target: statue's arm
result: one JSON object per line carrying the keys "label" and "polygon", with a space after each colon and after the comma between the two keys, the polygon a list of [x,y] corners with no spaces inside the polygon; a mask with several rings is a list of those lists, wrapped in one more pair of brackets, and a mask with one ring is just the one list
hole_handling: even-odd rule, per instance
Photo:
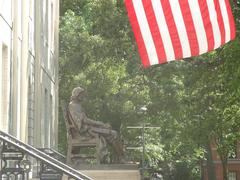
{"label": "statue's arm", "polygon": [[85,119],[83,120],[85,124],[92,125],[92,126],[96,126],[105,127],[106,129],[105,125],[106,126],[105,124],[99,121],[96,121],[86,117],[87,118],[83,118]]}
{"label": "statue's arm", "polygon": [[87,117],[84,111],[80,111],[78,106],[76,106],[72,104],[69,105],[69,110],[73,119],[78,125],[79,129],[81,128],[82,124],[85,124],[91,126],[99,127],[104,128],[111,129],[111,126],[109,124],[105,124],[99,121],[96,121],[91,119]]}

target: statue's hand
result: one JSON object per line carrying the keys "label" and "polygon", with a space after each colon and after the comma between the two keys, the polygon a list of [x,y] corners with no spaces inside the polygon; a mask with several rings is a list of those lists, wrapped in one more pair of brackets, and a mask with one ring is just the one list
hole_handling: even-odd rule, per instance
{"label": "statue's hand", "polygon": [[105,123],[107,124],[104,124],[104,128],[111,129],[112,129],[112,127],[109,123]]}

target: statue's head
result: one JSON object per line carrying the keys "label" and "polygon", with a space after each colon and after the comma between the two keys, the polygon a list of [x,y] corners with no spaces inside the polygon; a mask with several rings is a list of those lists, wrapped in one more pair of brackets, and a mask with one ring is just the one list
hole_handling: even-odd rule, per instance
{"label": "statue's head", "polygon": [[85,90],[84,89],[80,87],[77,87],[73,89],[72,93],[71,100],[75,100],[73,99],[78,100],[82,100],[82,99],[84,95]]}

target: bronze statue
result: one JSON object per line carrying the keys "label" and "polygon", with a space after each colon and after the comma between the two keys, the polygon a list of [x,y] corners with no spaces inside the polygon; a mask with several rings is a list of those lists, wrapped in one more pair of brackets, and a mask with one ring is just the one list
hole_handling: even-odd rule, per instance
{"label": "bronze statue", "polygon": [[81,103],[85,95],[85,91],[82,87],[77,87],[73,89],[70,103],[69,104],[69,112],[71,116],[71,118],[75,121],[77,126],[80,131],[80,135],[84,137],[85,138],[89,138],[100,137],[100,155],[101,159],[104,159],[107,154],[107,143],[111,145],[117,154],[118,156],[119,161],[121,161],[123,156],[123,146],[118,134],[117,131],[113,130],[110,124],[105,124],[99,121],[96,121],[91,119],[87,117],[82,107]]}

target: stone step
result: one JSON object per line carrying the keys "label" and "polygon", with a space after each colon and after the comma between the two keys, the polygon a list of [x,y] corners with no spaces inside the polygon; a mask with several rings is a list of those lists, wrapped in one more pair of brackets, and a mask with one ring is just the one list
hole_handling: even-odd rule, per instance
{"label": "stone step", "polygon": [[93,165],[89,164],[82,164],[78,165],[77,169],[82,170],[138,170],[138,165],[136,164],[132,164],[128,163],[130,164],[91,164]]}
{"label": "stone step", "polygon": [[95,180],[140,180],[140,174],[139,170],[83,170],[79,171],[86,175],[94,179]]}

